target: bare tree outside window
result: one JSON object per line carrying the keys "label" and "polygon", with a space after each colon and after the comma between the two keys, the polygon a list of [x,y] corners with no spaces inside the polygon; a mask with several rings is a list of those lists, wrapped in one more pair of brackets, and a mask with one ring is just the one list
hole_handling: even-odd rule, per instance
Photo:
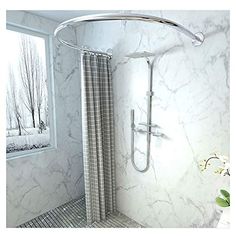
{"label": "bare tree outside window", "polygon": [[8,105],[6,108],[7,115],[6,113],[7,121],[7,129],[11,130],[12,128],[13,130],[14,115],[12,113],[11,104],[12,106],[11,101],[11,97],[10,93],[9,88],[7,88],[6,101],[6,102]]}
{"label": "bare tree outside window", "polygon": [[36,97],[35,90],[36,92],[35,84],[38,79],[39,73],[40,68],[38,68],[39,55],[38,54],[35,43],[34,42],[31,38],[30,36],[24,35],[22,34],[20,38],[20,48],[19,67],[20,75],[22,82],[24,90],[25,99],[23,99],[23,102],[25,106],[29,111],[31,113],[32,119],[32,125],[35,129],[35,115]]}
{"label": "bare tree outside window", "polygon": [[7,97],[9,104],[12,107],[7,106],[10,111],[11,114],[13,114],[13,116],[15,119],[16,126],[18,130],[18,135],[21,136],[22,134],[22,125],[21,121],[22,117],[21,116],[21,112],[19,98],[19,94],[17,90],[16,89],[14,74],[13,73],[12,68],[9,68],[9,82],[10,86],[8,91],[7,92]]}
{"label": "bare tree outside window", "polygon": [[7,143],[6,151],[7,153],[27,150],[46,147],[50,145],[50,132],[48,118],[48,102],[47,79],[46,67],[45,40],[42,38],[9,30],[8,33],[10,43],[8,59],[9,69],[9,74],[7,82],[6,113],[7,121],[6,139]]}

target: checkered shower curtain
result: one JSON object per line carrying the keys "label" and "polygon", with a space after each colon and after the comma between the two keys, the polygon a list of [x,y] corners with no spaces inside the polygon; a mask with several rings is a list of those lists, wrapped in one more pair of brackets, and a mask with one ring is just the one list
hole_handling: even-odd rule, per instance
{"label": "checkered shower curtain", "polygon": [[115,212],[116,208],[115,189],[115,177],[114,154],[114,126],[113,103],[113,93],[111,73],[110,59],[104,56],[87,53],[82,53],[82,84],[81,88],[82,96],[82,115],[83,137],[83,150],[84,170],[87,224],[89,224],[103,220],[106,218],[107,213]]}

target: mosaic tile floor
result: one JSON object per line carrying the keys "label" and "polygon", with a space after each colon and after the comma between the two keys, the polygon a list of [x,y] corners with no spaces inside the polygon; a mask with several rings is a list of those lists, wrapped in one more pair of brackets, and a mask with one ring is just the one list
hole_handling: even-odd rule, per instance
{"label": "mosaic tile floor", "polygon": [[86,216],[85,201],[85,197],[77,200],[73,200],[56,208],[45,213],[17,227],[20,228],[138,228],[142,227],[142,226],[126,216],[120,213],[112,214],[108,215],[106,220],[98,223],[96,222],[91,225],[86,225]]}

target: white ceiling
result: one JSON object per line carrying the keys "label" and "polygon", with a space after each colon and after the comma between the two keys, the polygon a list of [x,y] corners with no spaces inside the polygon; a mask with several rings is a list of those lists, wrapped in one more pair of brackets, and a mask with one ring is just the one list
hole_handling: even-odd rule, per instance
{"label": "white ceiling", "polygon": [[40,11],[34,10],[28,10],[27,12],[50,19],[56,21],[61,22],[75,17],[92,14],[106,13],[110,13],[119,12],[119,10],[42,10],[44,11],[38,10]]}

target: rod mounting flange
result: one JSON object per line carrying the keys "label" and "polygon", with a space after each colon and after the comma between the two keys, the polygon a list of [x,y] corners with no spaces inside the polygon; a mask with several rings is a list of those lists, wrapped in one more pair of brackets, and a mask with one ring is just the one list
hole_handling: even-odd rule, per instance
{"label": "rod mounting flange", "polygon": [[203,43],[205,38],[203,33],[202,32],[198,32],[194,34],[197,39],[193,40],[192,39],[192,44],[195,46],[199,46],[203,44],[201,43]]}

